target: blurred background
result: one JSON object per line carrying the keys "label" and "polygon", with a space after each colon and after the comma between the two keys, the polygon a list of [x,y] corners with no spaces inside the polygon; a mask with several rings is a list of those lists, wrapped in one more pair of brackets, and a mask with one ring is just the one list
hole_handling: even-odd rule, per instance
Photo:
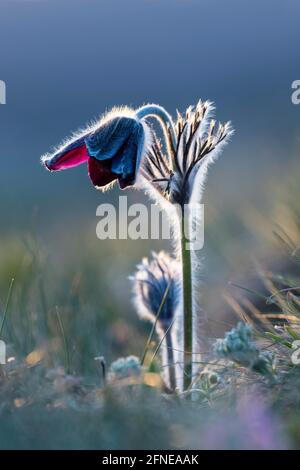
{"label": "blurred background", "polygon": [[[96,209],[99,203],[118,199],[119,189],[103,194],[91,187],[85,167],[51,175],[43,170],[39,162],[40,157],[72,132],[114,105],[138,106],[146,102],[155,102],[164,106],[173,114],[202,99],[212,99],[217,106],[216,115],[220,121],[231,120],[237,133],[216,165],[211,168],[204,200],[206,222],[203,277],[208,290],[224,286],[235,268],[251,266],[250,255],[265,250],[257,233],[278,218],[278,212],[270,213],[277,189],[294,169],[298,159],[300,107],[291,103],[291,83],[299,77],[298,43],[300,6],[298,0],[269,0],[248,2],[212,0],[87,0],[54,0],[48,1],[0,0],[0,70],[7,87],[7,104],[0,107],[0,180],[1,240],[1,277],[0,291],[5,292],[12,276],[17,278],[24,262],[20,250],[30,256],[23,239],[33,238],[46,257],[46,272],[68,270],[63,282],[89,285],[86,273],[93,269],[92,282],[98,286],[98,315],[112,303],[113,307],[108,317],[124,321],[124,312],[129,314],[129,323],[136,321],[130,302],[130,286],[127,278],[141,257],[162,246],[159,242],[131,241],[113,242],[96,240]],[[66,292],[65,285],[54,276],[44,281],[48,288]],[[74,315],[87,328],[91,328],[89,312]],[[130,190],[125,192],[132,201],[145,200],[142,194]],[[248,227],[249,218],[254,221],[254,234]],[[232,262],[232,256],[240,261],[237,265]]]}
{"label": "blurred background", "polygon": [[[222,330],[220,319],[230,321],[222,298],[229,281],[246,282],[254,273],[254,258],[263,262],[270,252],[274,263],[277,255],[272,236],[273,228],[291,223],[285,203],[296,203],[299,169],[300,107],[291,103],[291,83],[299,77],[299,27],[300,3],[296,0],[255,0],[244,2],[237,0],[30,0],[0,0],[0,79],[7,83],[7,105],[0,105],[0,300],[3,307],[12,276],[16,279],[8,318],[3,335],[15,355],[29,354],[36,347],[60,336],[55,314],[57,305],[63,318],[71,352],[71,371],[77,373],[94,373],[94,356],[103,354],[109,362],[123,354],[141,354],[149,326],[138,323],[131,301],[129,276],[143,256],[168,245],[157,241],[99,241],[96,237],[96,208],[101,202],[116,201],[120,193],[118,189],[102,194],[91,185],[84,167],[54,174],[47,173],[39,163],[40,156],[78,128],[115,105],[139,106],[147,102],[160,103],[173,115],[202,99],[215,101],[217,120],[232,122],[236,132],[220,159],[210,170],[205,195],[205,235],[202,302],[211,319],[210,333],[213,338]],[[124,193],[134,202],[147,201],[141,193],[128,190]],[[54,341],[52,361],[56,364],[62,361],[63,354]]]}

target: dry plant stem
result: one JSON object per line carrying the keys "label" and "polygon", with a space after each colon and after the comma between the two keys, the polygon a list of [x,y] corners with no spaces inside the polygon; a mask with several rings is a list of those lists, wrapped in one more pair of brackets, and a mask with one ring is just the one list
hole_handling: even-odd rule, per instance
{"label": "dry plant stem", "polygon": [[192,342],[193,334],[192,296],[192,274],[191,251],[188,247],[189,244],[188,235],[185,227],[189,226],[189,221],[184,222],[184,218],[182,218],[181,225],[181,248],[182,270],[183,294],[183,308],[184,344],[184,390],[186,390],[190,387],[192,380],[192,360],[193,346]]}

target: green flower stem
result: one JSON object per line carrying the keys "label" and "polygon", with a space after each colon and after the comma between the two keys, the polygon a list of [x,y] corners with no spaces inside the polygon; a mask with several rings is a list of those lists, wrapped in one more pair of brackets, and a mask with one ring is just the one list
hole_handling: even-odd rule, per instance
{"label": "green flower stem", "polygon": [[192,370],[193,336],[193,319],[192,285],[192,274],[191,251],[187,246],[189,244],[188,235],[185,228],[189,226],[188,221],[184,220],[188,215],[186,210],[185,217],[182,217],[181,226],[181,247],[182,269],[183,295],[183,313],[184,317],[183,321],[184,331],[184,390],[186,390],[190,387],[192,380]]}

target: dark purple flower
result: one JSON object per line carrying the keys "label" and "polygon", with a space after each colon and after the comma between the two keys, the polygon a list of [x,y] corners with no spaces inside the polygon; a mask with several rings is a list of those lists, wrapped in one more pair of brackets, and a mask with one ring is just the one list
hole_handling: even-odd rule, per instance
{"label": "dark purple flower", "polygon": [[136,115],[134,111],[127,108],[115,109],[94,125],[84,130],[74,137],[70,139],[52,153],[49,153],[42,157],[42,161],[46,168],[51,171],[57,171],[74,167],[84,163],[88,163],[88,172],[91,180],[95,187],[100,188],[104,187],[118,179],[119,184],[122,189],[135,183],[141,160],[145,147],[147,131],[147,124],[139,119]]}

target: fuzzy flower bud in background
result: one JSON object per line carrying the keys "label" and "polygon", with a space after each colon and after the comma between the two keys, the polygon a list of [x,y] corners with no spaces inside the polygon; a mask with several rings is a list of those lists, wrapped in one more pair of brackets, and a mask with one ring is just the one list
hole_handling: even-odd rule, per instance
{"label": "fuzzy flower bud in background", "polygon": [[239,322],[237,327],[226,333],[224,339],[218,339],[214,346],[214,351],[219,357],[233,361],[240,365],[251,368],[255,371],[264,375],[272,374],[273,368],[273,356],[267,351],[261,351],[253,341],[253,331],[252,326]]}
{"label": "fuzzy flower bud in background", "polygon": [[163,251],[157,254],[153,252],[151,262],[146,258],[143,259],[141,264],[137,265],[137,271],[132,278],[134,291],[135,303],[139,317],[148,321],[154,322],[166,290],[168,289],[168,293],[156,324],[162,331],[166,331],[170,326],[174,318],[175,312],[180,302],[180,269],[176,260]]}
{"label": "fuzzy flower bud in background", "polygon": [[180,363],[180,350],[182,350],[181,339],[182,307],[181,302],[181,279],[180,264],[174,259],[164,252],[157,253],[152,253],[152,261],[144,258],[138,266],[135,275],[131,278],[133,286],[134,298],[135,307],[140,318],[151,322],[155,327],[158,337],[162,341],[161,350],[162,368],[165,381],[168,387],[172,389],[179,388],[182,381],[182,368]]}

